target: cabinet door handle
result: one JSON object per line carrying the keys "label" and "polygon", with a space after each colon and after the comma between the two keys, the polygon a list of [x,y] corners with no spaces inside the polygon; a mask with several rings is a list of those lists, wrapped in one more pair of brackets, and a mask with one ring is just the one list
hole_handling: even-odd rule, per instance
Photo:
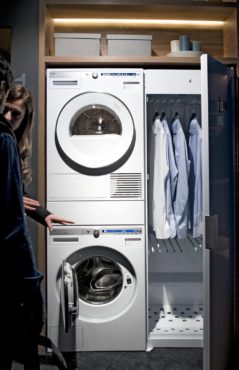
{"label": "cabinet door handle", "polygon": [[218,215],[215,215],[211,216],[205,216],[205,248],[208,249],[212,250],[213,248],[214,250],[217,245],[218,233]]}

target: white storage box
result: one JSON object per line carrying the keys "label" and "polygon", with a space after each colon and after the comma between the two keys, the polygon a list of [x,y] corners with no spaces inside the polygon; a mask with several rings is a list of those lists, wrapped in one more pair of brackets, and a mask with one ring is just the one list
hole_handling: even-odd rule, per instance
{"label": "white storage box", "polygon": [[55,55],[58,56],[66,55],[89,56],[100,56],[100,44],[101,34],[76,33],[54,33],[55,43]]}
{"label": "white storage box", "polygon": [[111,34],[106,35],[108,47],[108,55],[129,56],[135,55],[150,56],[151,52],[152,35],[135,35]]}

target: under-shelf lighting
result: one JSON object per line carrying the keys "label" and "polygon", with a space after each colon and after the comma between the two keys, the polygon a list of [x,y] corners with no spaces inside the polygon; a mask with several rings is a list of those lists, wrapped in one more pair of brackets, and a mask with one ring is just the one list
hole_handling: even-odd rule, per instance
{"label": "under-shelf lighting", "polygon": [[159,19],[125,19],[93,18],[55,18],[54,21],[55,24],[82,25],[113,25],[124,26],[122,25],[128,26],[132,25],[137,26],[171,26],[175,25],[182,26],[190,26],[213,27],[222,27],[224,23],[223,21],[199,20],[181,20]]}

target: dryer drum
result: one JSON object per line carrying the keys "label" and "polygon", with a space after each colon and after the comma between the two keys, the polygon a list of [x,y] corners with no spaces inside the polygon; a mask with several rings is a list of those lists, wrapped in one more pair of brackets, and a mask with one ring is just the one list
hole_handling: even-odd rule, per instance
{"label": "dryer drum", "polygon": [[112,112],[108,108],[107,110],[102,106],[94,106],[93,110],[91,106],[87,107],[77,114],[76,118],[72,120],[70,127],[70,131],[71,135],[99,135],[114,134],[121,135],[122,130],[122,126],[120,121],[118,117]]}

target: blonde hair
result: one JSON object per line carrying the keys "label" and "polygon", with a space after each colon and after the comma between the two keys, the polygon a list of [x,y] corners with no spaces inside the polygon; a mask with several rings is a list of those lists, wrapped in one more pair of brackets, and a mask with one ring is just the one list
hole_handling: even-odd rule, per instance
{"label": "blonde hair", "polygon": [[11,86],[8,93],[7,102],[12,102],[16,100],[23,99],[25,106],[25,113],[19,128],[15,131],[15,135],[18,143],[21,159],[22,165],[22,169],[23,183],[28,186],[32,180],[32,170],[30,166],[30,162],[29,162],[32,152],[32,137],[33,115],[33,108],[32,95],[30,91],[25,87],[18,84],[16,84]]}

